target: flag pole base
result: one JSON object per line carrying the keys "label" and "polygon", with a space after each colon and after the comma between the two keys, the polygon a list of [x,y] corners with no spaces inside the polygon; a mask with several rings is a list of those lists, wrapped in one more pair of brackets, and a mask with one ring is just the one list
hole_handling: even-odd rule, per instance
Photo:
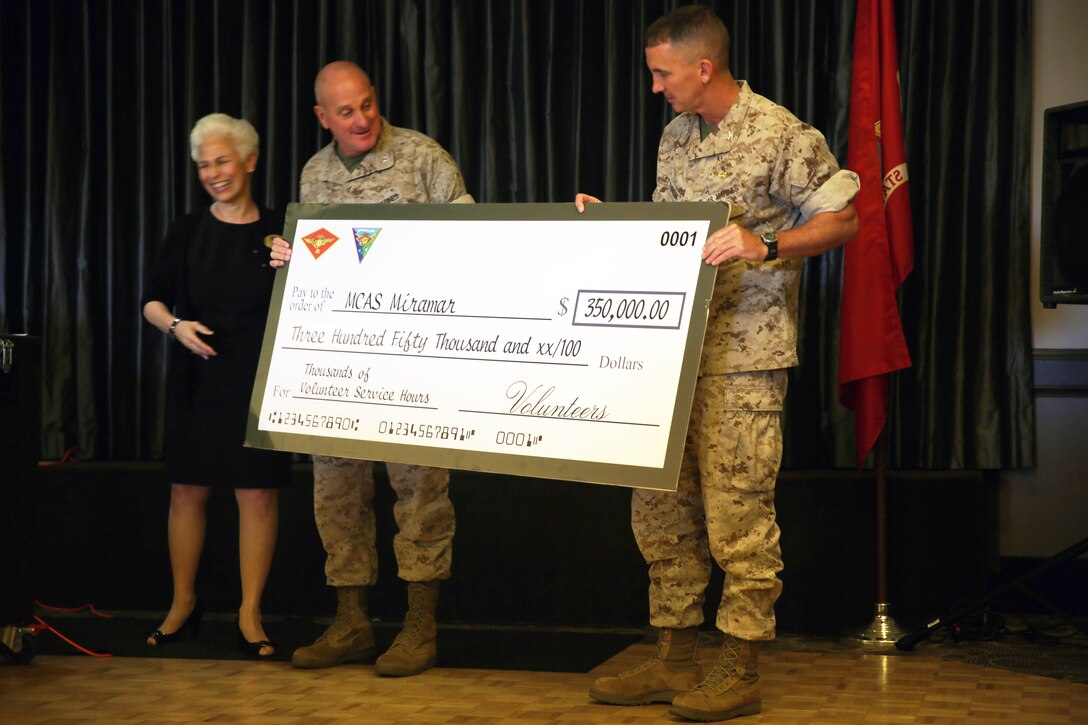
{"label": "flag pole base", "polygon": [[882,644],[892,644],[905,635],[906,631],[902,629],[888,613],[889,603],[875,603],[875,616],[873,620],[867,627],[856,634],[855,638],[863,643]]}

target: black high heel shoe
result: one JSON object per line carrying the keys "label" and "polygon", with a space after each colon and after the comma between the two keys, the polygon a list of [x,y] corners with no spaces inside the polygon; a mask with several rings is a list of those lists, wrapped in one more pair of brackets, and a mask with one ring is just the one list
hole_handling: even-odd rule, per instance
{"label": "black high heel shoe", "polygon": [[148,646],[153,646],[175,643],[186,637],[194,640],[198,638],[203,616],[202,606],[198,603],[194,608],[186,620],[175,632],[165,633],[159,628],[149,634],[148,638],[155,641],[154,645],[149,642]]}
{"label": "black high heel shoe", "polygon": [[[239,626],[238,631],[238,644],[241,651],[251,656],[255,656],[262,659],[267,659],[274,656],[276,644],[269,640],[261,640],[257,642],[252,642],[248,641]],[[267,654],[261,654],[261,649],[266,647],[273,649]]]}

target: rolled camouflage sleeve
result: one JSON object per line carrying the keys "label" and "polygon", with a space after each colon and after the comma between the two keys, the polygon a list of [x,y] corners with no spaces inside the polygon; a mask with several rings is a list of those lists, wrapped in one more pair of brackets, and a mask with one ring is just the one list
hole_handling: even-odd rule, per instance
{"label": "rolled camouflage sleeve", "polygon": [[782,147],[781,163],[783,184],[778,192],[799,211],[804,221],[819,213],[840,211],[855,197],[860,187],[859,180],[854,172],[840,169],[837,162],[831,153],[824,137],[817,129],[801,122],[792,128],[789,140]]}
{"label": "rolled camouflage sleeve", "polygon": [[803,218],[807,220],[819,213],[841,211],[856,196],[860,188],[859,178],[855,172],[843,169],[838,171],[825,182],[801,204],[800,209]]}

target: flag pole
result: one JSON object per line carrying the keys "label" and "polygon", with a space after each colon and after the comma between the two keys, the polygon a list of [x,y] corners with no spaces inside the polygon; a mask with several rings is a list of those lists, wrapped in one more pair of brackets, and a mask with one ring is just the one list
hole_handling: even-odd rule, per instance
{"label": "flag pole", "polygon": [[857,636],[865,642],[895,642],[899,628],[890,617],[887,586],[887,466],[888,374],[912,366],[899,315],[896,291],[913,267],[913,236],[910,217],[909,178],[907,172],[893,0],[857,0],[851,85],[848,166],[858,174],[862,184],[853,202],[859,218],[859,233],[844,252],[839,371],[840,400],[855,413],[855,459],[859,472],[871,449],[875,451],[877,513],[877,592],[876,613],[873,622]]}
{"label": "flag pole", "polygon": [[858,633],[856,638],[864,643],[885,644],[893,644],[907,633],[900,627],[890,615],[890,606],[887,583],[887,487],[886,475],[887,457],[887,425],[879,433],[876,449],[876,511],[877,533],[877,598],[874,618],[869,625]]}

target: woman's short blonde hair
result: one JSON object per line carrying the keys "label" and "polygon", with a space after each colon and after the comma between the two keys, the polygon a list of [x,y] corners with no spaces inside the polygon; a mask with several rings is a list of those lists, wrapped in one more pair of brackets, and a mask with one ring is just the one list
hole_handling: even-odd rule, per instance
{"label": "woman's short blonde hair", "polygon": [[191,156],[194,161],[198,161],[200,148],[207,138],[214,135],[223,135],[230,138],[236,151],[242,159],[258,155],[259,137],[253,125],[244,119],[237,119],[222,113],[214,113],[205,116],[197,121],[192,130],[190,136]]}

